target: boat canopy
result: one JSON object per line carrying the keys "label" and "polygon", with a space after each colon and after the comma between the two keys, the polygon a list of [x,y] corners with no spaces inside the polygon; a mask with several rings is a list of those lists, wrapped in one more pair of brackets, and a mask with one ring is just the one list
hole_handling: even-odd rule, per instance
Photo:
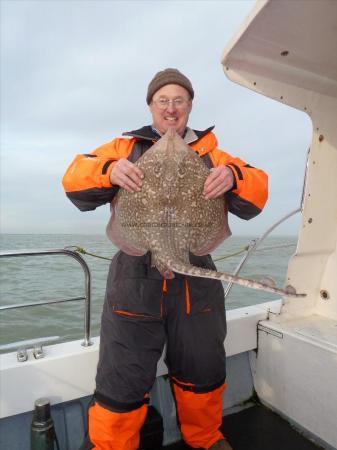
{"label": "boat canopy", "polygon": [[223,70],[229,79],[245,87],[283,103],[301,110],[311,117],[313,128],[313,134],[308,158],[302,205],[302,220],[296,254],[290,261],[286,281],[296,287],[297,292],[307,292],[307,298],[300,302],[295,299],[285,301],[283,311],[295,315],[318,314],[331,319],[337,319],[337,144],[337,1],[333,0],[308,1],[296,0],[259,0],[237,33],[226,47],[222,59]]}
{"label": "boat canopy", "polygon": [[[225,49],[222,61],[225,72],[230,79],[251,89],[281,101],[286,104],[304,109],[304,105],[299,103],[290,96],[284,96],[284,86],[292,86],[301,91],[306,90],[326,96],[337,98],[337,59],[336,55],[337,41],[337,2],[333,0],[308,1],[288,0],[259,0],[250,14],[238,32],[229,43]],[[266,80],[271,80],[269,85]]]}

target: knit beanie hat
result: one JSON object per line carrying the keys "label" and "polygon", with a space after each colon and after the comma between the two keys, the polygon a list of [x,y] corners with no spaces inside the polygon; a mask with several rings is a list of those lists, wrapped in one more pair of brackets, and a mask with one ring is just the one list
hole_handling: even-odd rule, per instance
{"label": "knit beanie hat", "polygon": [[150,104],[153,96],[159,89],[166,85],[171,84],[176,84],[181,86],[186,89],[189,93],[192,99],[194,98],[194,91],[191,83],[189,79],[184,75],[176,69],[168,68],[164,70],[157,73],[149,84],[147,94],[146,101],[148,105]]}

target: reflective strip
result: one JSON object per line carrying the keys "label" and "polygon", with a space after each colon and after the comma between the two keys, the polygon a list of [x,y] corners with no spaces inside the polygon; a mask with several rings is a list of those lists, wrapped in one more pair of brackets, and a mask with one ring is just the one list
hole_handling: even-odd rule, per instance
{"label": "reflective strip", "polygon": [[156,316],[152,316],[149,314],[144,314],[132,313],[128,311],[121,310],[117,310],[113,309],[113,312],[122,316],[135,317],[137,317],[152,318]]}
{"label": "reflective strip", "polygon": [[170,377],[174,384],[176,384],[181,389],[185,391],[193,392],[199,394],[208,393],[213,391],[221,387],[222,386],[227,386],[224,379],[221,380],[217,383],[211,384],[213,385],[201,386],[196,386],[195,384],[181,381],[174,377]]}
{"label": "reflective strip", "polygon": [[243,180],[243,175],[241,170],[239,166],[235,164],[231,163],[227,165],[229,166],[227,167],[233,168],[235,171],[239,180]]}
{"label": "reflective strip", "polygon": [[237,189],[237,183],[236,178],[233,167],[232,167],[229,165],[225,166],[228,167],[232,173],[233,175],[233,185],[231,189],[228,191],[232,191]]}
{"label": "reflective strip", "polygon": [[190,298],[189,288],[187,279],[185,276],[185,295],[186,309],[186,313],[189,314],[190,314],[191,309]]}
{"label": "reflective strip", "polygon": [[188,389],[189,391],[191,387],[195,388],[195,385],[192,383],[184,382],[180,381],[176,378],[172,376],[171,378],[173,382],[174,382],[178,385],[182,387],[183,386],[188,387]]}
{"label": "reflective strip", "polygon": [[163,281],[162,290],[163,294],[161,299],[160,308],[160,314],[162,318],[164,314],[164,304],[163,302],[164,298],[164,294],[167,294],[168,290],[167,280],[164,277]]}

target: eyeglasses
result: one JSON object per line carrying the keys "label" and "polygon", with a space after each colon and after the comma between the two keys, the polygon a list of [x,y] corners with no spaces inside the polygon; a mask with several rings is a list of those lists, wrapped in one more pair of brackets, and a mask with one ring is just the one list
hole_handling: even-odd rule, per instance
{"label": "eyeglasses", "polygon": [[171,104],[177,109],[182,109],[188,104],[188,100],[180,98],[175,99],[171,100],[166,98],[160,98],[157,100],[153,100],[153,101],[157,106],[158,108],[163,110],[168,108],[169,106],[169,104]]}

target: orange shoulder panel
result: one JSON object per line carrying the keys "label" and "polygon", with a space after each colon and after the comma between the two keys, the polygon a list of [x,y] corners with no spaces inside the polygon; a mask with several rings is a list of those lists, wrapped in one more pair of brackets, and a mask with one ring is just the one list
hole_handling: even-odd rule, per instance
{"label": "orange shoulder panel", "polygon": [[235,178],[235,185],[232,192],[244,201],[250,203],[260,210],[262,210],[268,198],[268,175],[263,171],[251,166],[244,161],[225,152],[219,149],[217,139],[211,131],[190,146],[202,157],[207,152],[215,168],[221,165],[227,165],[232,171]]}
{"label": "orange shoulder panel", "polygon": [[217,140],[215,135],[211,132],[209,132],[204,136],[196,141],[189,144],[191,148],[197,152],[199,156],[203,156],[203,155],[212,151],[217,147]]}
{"label": "orange shoulder panel", "polygon": [[110,178],[110,173],[113,166],[113,162],[123,158],[127,158],[129,155],[136,139],[117,138],[110,142],[99,147],[90,154],[78,154],[68,168],[62,180],[63,186],[66,192],[73,192],[96,188],[107,188],[111,187]]}

